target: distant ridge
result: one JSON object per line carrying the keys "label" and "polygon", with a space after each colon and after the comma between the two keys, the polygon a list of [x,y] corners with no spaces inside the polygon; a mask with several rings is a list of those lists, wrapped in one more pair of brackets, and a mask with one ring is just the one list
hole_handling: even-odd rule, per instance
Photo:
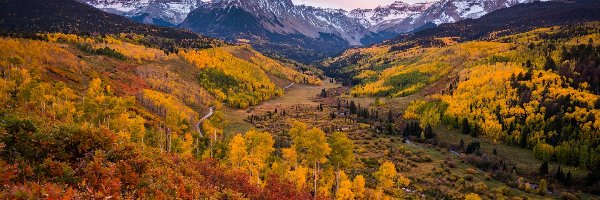
{"label": "distant ridge", "polygon": [[104,12],[86,4],[71,0],[0,0],[0,33],[3,35],[29,35],[37,33],[52,32],[56,32],[80,34],[91,34],[95,33],[100,34],[135,33],[164,38],[176,39],[177,40],[192,39],[196,42],[187,41],[188,45],[195,47],[202,47],[223,42],[207,37],[198,34],[187,30],[163,27],[138,23],[130,19],[114,14]]}
{"label": "distant ridge", "polygon": [[384,42],[384,44],[391,45],[398,44],[403,45],[393,48],[397,50],[409,48],[415,45],[429,46],[434,45],[439,45],[434,38],[449,37],[455,37],[457,41],[466,41],[489,38],[492,32],[496,36],[508,35],[516,33],[525,32],[536,28],[560,25],[564,25],[594,21],[600,21],[600,1],[585,0],[574,2],[537,2],[517,5],[512,7],[497,10],[481,17],[477,19],[467,19],[454,23],[446,24],[442,24],[434,28],[425,29],[415,33],[402,35],[394,39]]}

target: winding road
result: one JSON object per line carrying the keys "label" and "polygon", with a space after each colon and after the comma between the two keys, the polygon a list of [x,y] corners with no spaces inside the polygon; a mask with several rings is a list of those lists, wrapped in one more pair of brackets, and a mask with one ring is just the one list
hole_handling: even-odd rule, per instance
{"label": "winding road", "polygon": [[293,86],[294,84],[295,83],[291,83],[291,84],[283,88],[286,89],[287,89]]}
{"label": "winding road", "polygon": [[195,126],[198,133],[199,133],[200,137],[204,137],[203,136],[202,132],[200,128],[200,124],[205,120],[212,116],[214,113],[214,109],[215,107],[213,106],[209,108],[209,111],[207,115],[206,115],[197,122]]}
{"label": "winding road", "polygon": [[[214,114],[214,111],[215,107],[213,106],[209,108],[209,112],[195,124],[195,127],[200,136],[200,137],[204,137],[201,129],[200,128],[201,123],[210,117]],[[294,85],[296,84],[294,83],[292,83],[283,88],[286,89],[288,89]]]}

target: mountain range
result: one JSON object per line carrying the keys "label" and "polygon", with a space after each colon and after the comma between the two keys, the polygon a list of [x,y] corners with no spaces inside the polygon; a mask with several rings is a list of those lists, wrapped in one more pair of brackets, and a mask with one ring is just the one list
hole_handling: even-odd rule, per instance
{"label": "mountain range", "polygon": [[88,4],[107,12],[124,16],[134,19],[136,21],[144,23],[173,27],[182,22],[188,14],[193,10],[204,4],[203,0],[80,0],[80,1]]}
{"label": "mountain range", "polygon": [[176,26],[207,35],[231,41],[249,42],[261,51],[282,56],[307,63],[313,62],[322,58],[335,55],[350,47],[374,44],[404,33],[471,18],[478,18],[492,11],[522,3],[529,3],[535,0],[443,0],[432,2],[410,4],[399,1],[372,9],[355,9],[350,11],[301,5],[296,5],[290,0],[214,0],[210,1],[196,0],[79,0],[104,11],[129,17],[140,22],[166,26]]}

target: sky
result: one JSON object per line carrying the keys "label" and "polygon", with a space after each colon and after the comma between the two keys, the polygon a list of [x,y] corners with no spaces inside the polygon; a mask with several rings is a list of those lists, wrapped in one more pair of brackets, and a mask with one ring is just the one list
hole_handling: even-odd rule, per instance
{"label": "sky", "polygon": [[[316,6],[316,7],[339,8],[349,10],[357,8],[374,8],[380,5],[388,5],[392,3],[397,0],[292,0],[294,4],[298,5],[302,4]],[[427,0],[402,0],[402,2],[411,3],[423,2]]]}

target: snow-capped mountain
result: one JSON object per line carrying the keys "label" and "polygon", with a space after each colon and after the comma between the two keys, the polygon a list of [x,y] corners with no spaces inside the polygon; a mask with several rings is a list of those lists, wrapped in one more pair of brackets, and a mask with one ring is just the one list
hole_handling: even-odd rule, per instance
{"label": "snow-capped mountain", "polygon": [[129,17],[137,21],[145,23],[169,26],[174,26],[181,23],[191,11],[197,8],[201,5],[206,4],[201,0],[78,0],[88,4],[104,11]]}
{"label": "snow-capped mountain", "polygon": [[371,33],[367,29],[367,28],[354,19],[347,17],[347,12],[340,9],[326,9],[309,6],[299,5],[294,5],[291,0],[214,0],[213,2],[201,6],[190,14],[187,20],[182,23],[181,27],[202,31],[211,29],[211,24],[193,25],[193,22],[204,19],[213,15],[229,15],[232,9],[238,10],[246,13],[258,22],[262,28],[271,33],[280,34],[300,34],[312,38],[319,38],[321,33],[332,34],[345,40],[351,45],[361,45],[360,39]]}
{"label": "snow-capped mountain", "polygon": [[[188,14],[196,9],[200,10],[187,21],[198,21],[197,17],[204,17],[199,14],[210,10],[214,13],[220,11],[227,12],[232,7],[238,8],[248,13],[259,22],[262,27],[271,33],[280,34],[300,34],[312,38],[319,38],[321,33],[332,34],[345,40],[350,46],[363,45],[362,40],[381,33],[402,33],[411,31],[429,23],[439,24],[450,23],[469,18],[477,18],[497,9],[508,7],[521,3],[529,3],[537,0],[443,0],[412,4],[397,1],[389,5],[383,5],[373,9],[357,9],[349,11],[338,9],[327,9],[301,5],[294,5],[291,0],[79,0],[105,11],[126,16],[141,22],[153,24],[174,26],[183,23]],[[204,33],[201,27],[194,27],[187,23],[180,26]],[[210,30],[210,26],[203,29]]]}
{"label": "snow-capped mountain", "polygon": [[[257,49],[283,55],[293,56],[298,60],[312,61],[338,53],[350,47],[373,44],[392,38],[401,33],[421,30],[425,28],[445,23],[450,23],[470,18],[478,18],[492,11],[522,3],[527,3],[539,0],[432,0],[431,2],[411,4],[398,1],[390,5],[380,6],[373,9],[357,9],[349,11],[338,9],[328,9],[302,5],[296,5],[290,0],[79,0],[108,12],[124,15],[141,22],[185,28],[199,33],[232,41],[243,39],[253,44]],[[299,55],[298,50],[307,52]]]}
{"label": "snow-capped mountain", "polygon": [[361,24],[366,27],[373,32],[380,32],[379,28],[387,24],[394,24],[407,18],[412,17],[418,15],[422,13],[432,5],[436,2],[430,2],[411,4],[406,3],[399,1],[397,1],[387,6],[379,6],[373,9],[355,9],[348,12],[347,16],[351,18],[360,20]]}
{"label": "snow-capped mountain", "polygon": [[[393,23],[384,24],[380,24],[376,30],[399,33],[408,32],[429,23],[439,24],[456,22],[465,19],[473,19],[478,18],[490,12],[503,8],[511,7],[512,6],[523,3],[530,3],[539,0],[442,0],[434,3],[421,13],[419,13],[401,20],[397,20]],[[549,1],[547,0],[540,0],[542,1]]]}

